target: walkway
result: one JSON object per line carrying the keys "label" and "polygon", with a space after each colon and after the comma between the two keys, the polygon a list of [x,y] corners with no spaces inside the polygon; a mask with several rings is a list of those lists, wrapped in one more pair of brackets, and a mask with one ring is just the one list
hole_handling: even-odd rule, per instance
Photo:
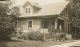
{"label": "walkway", "polygon": [[78,40],[73,42],[67,43],[66,43],[59,45],[49,46],[52,47],[69,47],[79,45],[80,47],[79,43],[80,45],[80,40]]}

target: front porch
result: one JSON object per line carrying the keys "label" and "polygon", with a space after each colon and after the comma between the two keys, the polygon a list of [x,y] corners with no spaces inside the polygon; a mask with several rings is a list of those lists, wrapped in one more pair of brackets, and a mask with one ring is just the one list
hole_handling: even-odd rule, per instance
{"label": "front porch", "polygon": [[65,32],[64,29],[64,20],[63,20],[56,18],[49,18],[51,19],[47,18],[45,19],[41,19],[41,27],[39,31],[43,33],[51,33],[49,32],[58,33],[56,32],[60,33],[61,32]]}

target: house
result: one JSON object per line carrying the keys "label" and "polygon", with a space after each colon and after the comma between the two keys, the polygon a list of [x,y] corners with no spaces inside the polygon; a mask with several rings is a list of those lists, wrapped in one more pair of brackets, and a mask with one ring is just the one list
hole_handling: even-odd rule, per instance
{"label": "house", "polygon": [[[45,5],[43,6],[39,6],[39,4],[37,3],[35,4],[28,1],[22,6],[17,6],[18,8],[16,9],[19,9],[19,12],[17,15],[16,20],[16,27],[19,31],[24,32],[38,31],[43,32],[41,33],[55,32],[68,32],[69,30],[69,10],[68,12],[69,8],[68,10],[69,1],[65,1],[60,3],[52,4]],[[18,13],[18,10],[16,10],[17,11]]]}

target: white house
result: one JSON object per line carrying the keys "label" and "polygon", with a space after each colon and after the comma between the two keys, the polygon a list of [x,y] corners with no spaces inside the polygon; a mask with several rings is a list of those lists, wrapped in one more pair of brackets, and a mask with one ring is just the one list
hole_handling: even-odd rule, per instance
{"label": "white house", "polygon": [[69,31],[69,14],[68,9],[69,11],[68,7],[69,1],[65,1],[60,3],[52,4],[45,5],[43,6],[38,6],[40,5],[36,3],[32,3],[28,1],[22,6],[17,6],[13,7],[18,9],[16,9],[17,14],[16,21],[16,27],[19,31],[23,32],[38,31],[42,32],[47,33],[50,31],[55,32],[59,31],[60,32],[65,32]]}

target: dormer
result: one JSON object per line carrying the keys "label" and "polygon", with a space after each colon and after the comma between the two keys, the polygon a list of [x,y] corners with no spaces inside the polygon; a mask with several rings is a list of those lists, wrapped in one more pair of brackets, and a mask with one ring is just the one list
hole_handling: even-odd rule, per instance
{"label": "dormer", "polygon": [[38,5],[37,3],[32,3],[28,1],[23,5],[24,10],[26,15],[32,15],[36,13],[36,11],[39,11],[41,9]]}

